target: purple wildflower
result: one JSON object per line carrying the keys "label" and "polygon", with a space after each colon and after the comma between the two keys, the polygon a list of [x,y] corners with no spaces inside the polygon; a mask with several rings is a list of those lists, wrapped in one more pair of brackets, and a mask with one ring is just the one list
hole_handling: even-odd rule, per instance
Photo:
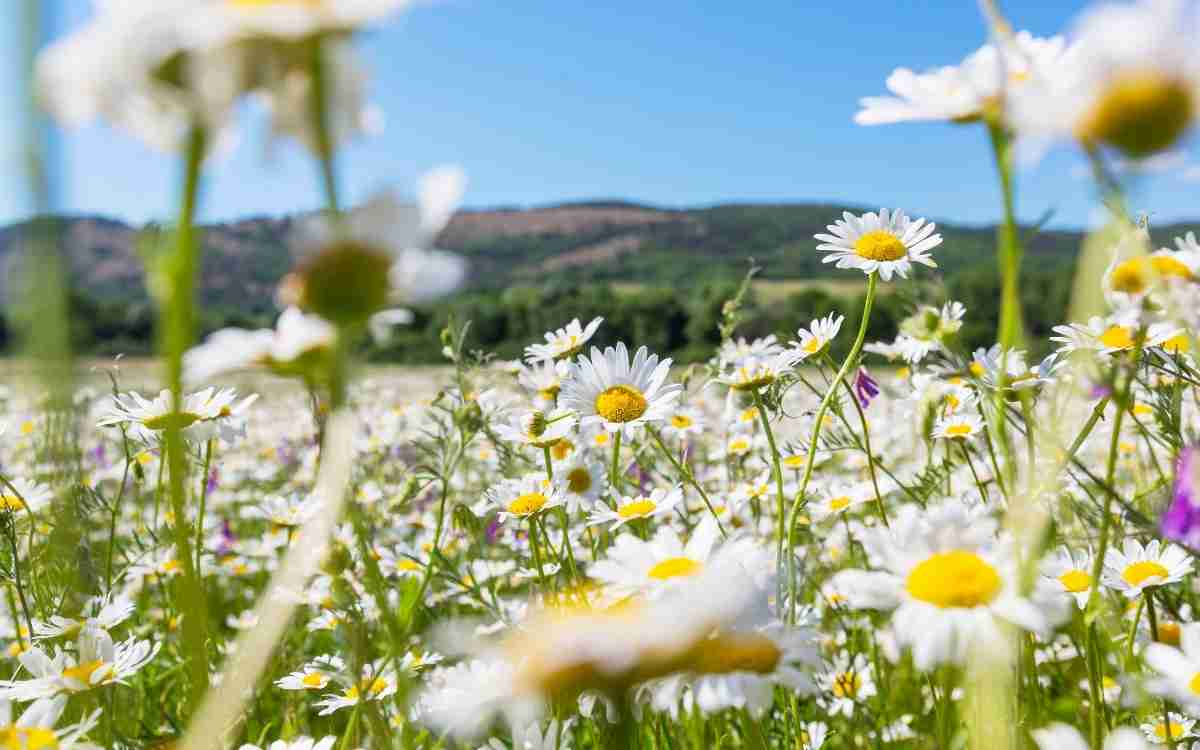
{"label": "purple wildflower", "polygon": [[1162,517],[1160,524],[1161,531],[1164,536],[1194,550],[1200,550],[1200,449],[1196,446],[1187,446],[1181,450],[1177,463],[1177,470],[1171,503]]}
{"label": "purple wildflower", "polygon": [[877,381],[871,377],[866,369],[860,367],[855,377],[854,388],[855,394],[861,407],[866,409],[874,398],[879,395],[880,389]]}
{"label": "purple wildflower", "polygon": [[226,519],[222,521],[220,535],[220,541],[216,552],[220,555],[225,555],[231,553],[234,549],[237,538],[233,531],[229,521]]}
{"label": "purple wildflower", "polygon": [[500,528],[500,523],[498,517],[494,517],[489,523],[485,531],[487,542],[490,544],[496,542]]}

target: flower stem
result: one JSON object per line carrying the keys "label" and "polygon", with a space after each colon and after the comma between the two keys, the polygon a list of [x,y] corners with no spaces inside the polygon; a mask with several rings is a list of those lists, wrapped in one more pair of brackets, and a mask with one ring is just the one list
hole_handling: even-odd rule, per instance
{"label": "flower stem", "polygon": [[311,41],[310,73],[312,80],[312,113],[316,143],[327,207],[331,214],[336,215],[340,210],[339,192],[336,176],[336,167],[333,141],[330,123],[328,74],[328,68],[325,61],[323,39],[316,35]]}
{"label": "flower stem", "polygon": [[1001,188],[1004,214],[1004,220],[998,229],[999,261],[1001,280],[1001,304],[998,334],[998,341],[1006,350],[1018,347],[1024,337],[1023,322],[1019,293],[1019,277],[1022,258],[1024,253],[1015,214],[1014,188],[1012,174],[1012,136],[1000,122],[988,122],[988,129]]}
{"label": "flower stem", "polygon": [[[787,520],[787,545],[789,549],[795,547],[795,533],[800,510],[805,498],[808,485],[811,480],[814,468],[818,443],[823,421],[838,388],[856,362],[863,346],[877,288],[877,275],[871,272],[868,276],[868,284],[860,326],[851,349],[823,397],[816,414],[804,472],[799,489]],[[794,556],[788,554],[789,603],[788,610],[788,623],[794,619],[796,587]]]}
{"label": "flower stem", "polygon": [[776,486],[777,498],[777,539],[778,553],[782,552],[784,541],[785,511],[785,501],[782,474],[781,459],[762,397],[758,388],[754,388],[752,392],[756,409],[766,436],[771,454],[773,475]]}
{"label": "flower stem", "polygon": [[722,537],[727,537],[726,532],[706,492],[688,468],[681,464],[678,460],[665,445],[658,431],[651,427],[646,427],[655,441],[657,446],[683,480],[690,485],[698,492],[710,513],[716,522]]}
{"label": "flower stem", "polygon": [[619,462],[622,432],[618,431],[613,434],[613,444],[611,465],[610,472],[610,484],[614,492],[614,502],[620,503],[617,499],[620,495],[619,468]]}

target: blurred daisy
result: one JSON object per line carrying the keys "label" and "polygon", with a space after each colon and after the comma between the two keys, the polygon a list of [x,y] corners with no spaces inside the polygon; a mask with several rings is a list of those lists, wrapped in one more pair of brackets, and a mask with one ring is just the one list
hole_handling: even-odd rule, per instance
{"label": "blurred daisy", "polygon": [[564,502],[571,513],[592,508],[596,503],[608,490],[608,475],[604,466],[598,461],[589,459],[586,455],[581,454],[562,465],[555,468],[556,476],[561,478]]}
{"label": "blurred daisy", "polygon": [[274,329],[247,330],[235,328],[221,329],[208,336],[202,344],[188,351],[184,357],[184,380],[190,383],[201,382],[222,374],[254,367],[262,367],[279,374],[313,377],[322,371],[322,363],[335,341],[337,331],[327,322],[318,316],[305,314],[296,307],[287,307],[280,316]]}
{"label": "blurred daisy", "polygon": [[532,362],[556,361],[569,359],[580,353],[596,332],[603,321],[603,317],[596,317],[583,327],[578,318],[574,319],[564,327],[545,334],[545,344],[533,344],[526,347],[526,358]]}
{"label": "blurred daisy", "polygon": [[730,371],[720,375],[717,380],[736,391],[754,391],[769,386],[781,376],[789,372],[803,356],[798,350],[788,349],[766,359],[745,358]]}
{"label": "blurred daisy", "polygon": [[1159,346],[1180,332],[1179,328],[1164,322],[1151,323],[1144,331],[1132,316],[1118,316],[1110,319],[1091,317],[1086,325],[1074,324],[1055,326],[1052,331],[1057,334],[1049,339],[1060,344],[1059,353],[1064,354],[1079,350],[1092,350],[1107,355],[1131,350],[1140,345],[1145,348]]}
{"label": "blurred daisy", "polygon": [[560,361],[548,360],[544,360],[535,362],[527,367],[522,365],[517,375],[519,384],[533,396],[535,403],[539,409],[552,409],[556,403],[561,387],[561,377],[567,370],[566,364]]}
{"label": "blurred daisy", "polygon": [[1132,598],[1142,594],[1147,588],[1167,585],[1181,581],[1192,569],[1192,560],[1184,550],[1172,544],[1163,545],[1157,539],[1144,546],[1137,539],[1127,539],[1121,549],[1110,549],[1105,557],[1102,581],[1105,585]]}
{"label": "blurred daisy", "polygon": [[684,578],[688,578],[701,572],[713,553],[720,534],[714,521],[706,517],[692,532],[686,544],[676,532],[667,526],[660,527],[650,541],[644,541],[628,533],[618,536],[604,559],[592,565],[588,570],[589,577],[606,584],[619,597],[660,591]]}
{"label": "blurred daisy", "polygon": [[1161,718],[1155,718],[1152,722],[1140,724],[1140,728],[1143,734],[1151,743],[1159,745],[1168,744],[1168,737],[1172,744],[1180,740],[1192,737],[1196,720],[1170,711],[1165,722]]}
{"label": "blurred daisy", "polygon": [[26,512],[36,513],[49,504],[53,498],[53,491],[49,486],[36,482],[17,477],[13,477],[0,482],[0,511],[10,511],[18,514]]}
{"label": "blurred daisy", "polygon": [[101,712],[98,708],[90,714],[84,715],[79,722],[61,727],[56,726],[68,703],[66,696],[38,699],[25,708],[21,715],[14,720],[12,702],[0,699],[0,737],[4,738],[6,748],[14,748],[18,750],[70,750],[78,746],[82,750],[89,750],[98,746],[81,741],[87,732],[96,726]]}
{"label": "blurred daisy", "polygon": [[835,656],[831,669],[818,677],[818,682],[823,692],[822,701],[831,715],[842,715],[848,718],[853,716],[857,704],[876,695],[877,691],[873,680],[871,666],[865,654],[859,653],[852,656],[844,651]]}
{"label": "blurred daisy", "polygon": [[941,439],[969,439],[980,433],[983,429],[983,421],[977,414],[957,412],[937,419],[932,432],[933,437]]}
{"label": "blurred daisy", "polygon": [[76,651],[74,656],[60,650],[51,657],[39,647],[33,647],[18,656],[21,664],[30,675],[29,679],[0,681],[0,700],[26,701],[52,697],[60,693],[78,693],[102,686],[122,682],[142,669],[158,653],[161,643],[152,644],[132,637],[116,644],[105,630],[89,628],[81,631],[76,641]]}
{"label": "blurred daisy", "polygon": [[258,399],[256,394],[239,400],[236,389],[210,387],[198,392],[184,395],[180,410],[174,412],[171,393],[164,389],[153,399],[147,399],[134,391],[112,397],[111,403],[97,421],[99,427],[126,425],[138,428],[145,437],[155,437],[171,427],[178,428],[185,439],[201,442],[217,436],[222,423],[245,412]]}
{"label": "blurred daisy", "polygon": [[856,507],[874,499],[873,489],[862,483],[854,484],[835,484],[809,505],[812,521],[819,522],[829,520],[848,512]]}
{"label": "blurred daisy", "polygon": [[682,438],[702,434],[704,427],[704,418],[699,410],[689,407],[680,407],[673,412],[663,429],[664,434]]}
{"label": "blurred daisy", "polygon": [[1147,683],[1147,689],[1154,694],[1166,697],[1194,711],[1200,710],[1200,623],[1191,623],[1181,628],[1180,649],[1161,643],[1151,643],[1147,645],[1144,654],[1145,661],[1160,677]]}
{"label": "blurred daisy", "polygon": [[[1088,750],[1088,742],[1077,729],[1067,724],[1056,723],[1030,733],[1039,750]],[[1103,750],[1146,750],[1147,746],[1141,735],[1137,731],[1127,727],[1119,727],[1110,732],[1105,739]]]}
{"label": "blurred daisy", "polygon": [[867,274],[878,272],[884,281],[890,280],[893,274],[906,278],[913,262],[932,267],[938,266],[928,255],[931,249],[941,244],[942,236],[934,233],[935,224],[924,219],[912,220],[903,212],[884,209],[877,214],[871,211],[859,217],[845,211],[842,219],[827,227],[830,234],[818,234],[814,237],[822,243],[816,248],[827,253],[821,260],[826,263],[835,262],[838,268],[856,268]]}
{"label": "blurred daisy", "polygon": [[635,430],[646,423],[665,421],[682,391],[682,386],[665,384],[671,365],[671,359],[660,360],[644,347],[639,348],[631,361],[624,343],[618,343],[616,347],[606,348],[603,353],[592,347],[590,358],[580,357],[573,362],[560,394],[562,407],[574,410],[581,418],[582,426],[598,424],[610,432],[622,431],[631,436]]}
{"label": "blurred daisy", "polygon": [[621,498],[614,510],[600,503],[593,511],[588,521],[588,525],[597,525],[611,522],[610,530],[614,530],[631,521],[661,517],[672,513],[675,507],[682,499],[682,490],[678,485],[670,489],[656,488],[649,495],[627,496]]}
{"label": "blurred daisy", "polygon": [[749,342],[744,338],[731,339],[723,342],[718,352],[718,358],[721,366],[735,366],[748,359],[761,360],[771,359],[782,352],[784,348],[774,334],[763,338],[756,338]]}

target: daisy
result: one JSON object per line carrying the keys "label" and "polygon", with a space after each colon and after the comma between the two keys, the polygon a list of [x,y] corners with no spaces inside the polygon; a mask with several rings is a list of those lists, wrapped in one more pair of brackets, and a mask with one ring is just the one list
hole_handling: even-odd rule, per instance
{"label": "daisy", "polygon": [[858,268],[868,275],[878,272],[884,281],[890,280],[893,274],[906,278],[913,262],[936,268],[937,264],[928,255],[928,251],[942,243],[942,235],[934,234],[935,224],[924,219],[912,220],[901,211],[891,212],[883,208],[878,215],[871,211],[859,217],[845,211],[842,219],[826,227],[831,234],[818,234],[814,237],[822,243],[816,248],[827,253],[821,260],[826,263],[835,262],[838,268]]}
{"label": "daisy", "polygon": [[1164,283],[1196,281],[1197,258],[1189,253],[1178,253],[1165,248],[1146,255],[1139,255],[1121,260],[1117,254],[1106,270],[1103,282],[1106,291],[1115,302],[1129,303],[1137,301]]}
{"label": "daisy", "polygon": [[158,653],[161,643],[152,644],[131,638],[116,644],[105,630],[86,629],[80,632],[76,642],[76,653],[73,657],[59,650],[52,658],[39,647],[32,647],[18,657],[23,667],[32,676],[28,679],[0,681],[0,700],[26,701],[52,697],[60,693],[77,693],[101,686],[119,683],[141,670]]}
{"label": "daisy", "polygon": [[1180,329],[1164,322],[1154,322],[1143,330],[1133,315],[1120,315],[1107,319],[1096,316],[1089,319],[1086,325],[1074,324],[1055,326],[1052,331],[1057,334],[1049,339],[1060,344],[1059,355],[1081,350],[1091,350],[1106,355],[1132,350],[1139,345],[1145,348],[1159,346],[1179,333]]}
{"label": "daisy", "polygon": [[840,330],[844,320],[844,316],[831,313],[826,318],[813,320],[808,329],[800,328],[797,333],[799,340],[797,347],[802,354],[802,359],[822,353]]}
{"label": "daisy", "polygon": [[552,448],[573,432],[577,421],[572,411],[564,409],[554,409],[547,412],[537,410],[518,415],[509,423],[499,423],[494,426],[495,432],[500,438],[518,445],[528,445],[539,449]]}
{"label": "daisy", "polygon": [[21,513],[25,512],[36,513],[48,505],[53,500],[53,492],[50,486],[16,477],[0,482],[0,510]]}
{"label": "daisy", "polygon": [[345,686],[341,693],[327,693],[314,705],[320,710],[317,715],[326,716],[345,708],[354,707],[364,700],[371,701],[383,701],[395,694],[398,688],[395,674],[389,669],[378,670],[374,665],[364,665],[362,677],[356,684],[340,675],[340,680]]}
{"label": "daisy", "polygon": [[420,177],[417,204],[405,203],[389,191],[334,219],[322,214],[303,222],[296,231],[296,240],[302,260],[295,270],[281,281],[279,296],[282,301],[318,315],[335,324],[364,323],[391,304],[421,303],[441,297],[457,288],[466,277],[467,263],[456,255],[425,248],[451,218],[465,188],[465,175],[456,167],[439,167]]}
{"label": "daisy", "polygon": [[184,382],[195,383],[205,381],[222,374],[254,367],[262,367],[277,374],[302,376],[312,378],[317,376],[336,339],[336,329],[319,316],[306,314],[296,307],[289,307],[282,312],[274,329],[247,330],[236,328],[221,329],[208,336],[202,344],[184,354]]}
{"label": "daisy", "polygon": [[78,745],[83,750],[97,746],[81,742],[85,734],[97,725],[100,714],[100,708],[85,717],[77,723],[56,728],[57,723],[66,707],[68,700],[66,696],[39,699],[30,704],[14,722],[13,707],[9,700],[0,700],[0,737],[4,738],[6,746],[23,750],[70,750]]}
{"label": "daisy", "polygon": [[945,66],[918,74],[907,68],[896,68],[885,83],[895,97],[868,97],[860,100],[861,109],[855,116],[855,122],[861,125],[887,124],[908,121],[930,121],[969,122],[983,118],[1005,98],[1019,95],[1024,83],[1058,67],[1067,49],[1062,37],[1037,38],[1025,30],[1004,39],[999,49],[993,44],[984,45],[956,66]]}
{"label": "daisy", "polygon": [[84,628],[111,630],[126,620],[133,613],[135,606],[132,600],[122,594],[94,596],[88,599],[78,619],[57,615],[50,617],[48,621],[34,621],[33,635],[35,640],[40,640],[61,637],[73,637]]}
{"label": "daisy", "polygon": [[871,560],[878,560],[881,569],[871,571],[845,570],[834,576],[837,587],[847,595],[851,608],[895,610],[891,622],[899,646],[911,648],[914,665],[924,672],[942,663],[962,663],[973,648],[984,648],[1005,638],[1000,622],[1007,621],[1029,631],[1047,633],[1066,613],[1051,605],[1052,600],[1036,602],[1021,594],[1017,565],[1006,543],[996,537],[996,522],[981,512],[970,510],[958,503],[950,502],[923,511],[906,505],[888,529],[873,528],[863,533],[862,540]]}
{"label": "daisy", "polygon": [[661,488],[654,489],[649,495],[625,496],[620,499],[615,510],[600,504],[594,509],[588,521],[588,525],[597,525],[611,522],[610,531],[634,520],[662,517],[670,514],[682,499],[682,490],[678,485],[668,490]]}
{"label": "daisy", "polygon": [[1165,745],[1168,741],[1168,735],[1173,743],[1193,736],[1193,730],[1196,720],[1170,711],[1165,722],[1158,717],[1151,723],[1143,723],[1139,727],[1146,738],[1155,745]]}
{"label": "daisy", "polygon": [[873,488],[860,482],[855,484],[836,484],[832,486],[818,498],[810,503],[809,508],[813,521],[819,522],[832,519],[874,499]]}
{"label": "daisy", "polygon": [[[1032,731],[1031,735],[1040,750],[1088,750],[1088,743],[1076,728],[1062,723],[1054,723],[1042,729]],[[1103,750],[1146,750],[1147,744],[1138,732],[1128,727],[1118,727],[1109,733],[1105,739]]]}
{"label": "daisy", "polygon": [[304,665],[299,671],[293,672],[277,680],[274,684],[282,689],[289,690],[322,690],[345,669],[345,665],[341,658],[336,656],[321,656]]}
{"label": "daisy", "polygon": [[665,385],[671,365],[671,359],[660,360],[644,347],[639,348],[631,361],[624,343],[618,343],[615,348],[609,347],[602,353],[593,346],[590,358],[580,357],[572,363],[560,397],[562,406],[575,411],[580,417],[582,426],[598,424],[610,432],[623,432],[630,437],[638,427],[651,422],[665,421],[682,391],[682,385]]}
{"label": "daisy", "polygon": [[1181,628],[1180,649],[1161,643],[1149,643],[1144,653],[1145,662],[1159,674],[1159,678],[1148,683],[1147,688],[1154,694],[1167,697],[1194,711],[1200,708],[1200,623],[1191,623]]}
{"label": "daisy", "polygon": [[565,505],[571,513],[593,507],[599,499],[608,492],[608,474],[603,464],[584,455],[579,455],[561,466],[555,468],[556,473],[561,479]]}
{"label": "daisy", "polygon": [[545,344],[533,344],[526,347],[526,358],[532,362],[538,362],[568,360],[581,352],[586,344],[594,335],[603,321],[603,317],[596,317],[583,327],[577,317],[564,327],[544,334]]}
{"label": "daisy", "polygon": [[552,409],[556,403],[558,395],[561,389],[561,379],[568,369],[563,361],[545,360],[535,362],[528,367],[522,366],[517,375],[519,384],[533,395],[535,403],[538,408],[546,410]]}
{"label": "daisy", "polygon": [[1033,136],[1072,138],[1087,146],[1108,145],[1133,158],[1144,158],[1173,146],[1192,125],[1196,112],[1200,68],[1193,50],[1197,31],[1196,19],[1187,3],[1144,0],[1132,3],[1108,3],[1093,8],[1076,23],[1071,61],[1030,83],[1028,94],[1015,103],[1013,118],[1018,129]]}
{"label": "daisy", "polygon": [[842,715],[848,718],[852,717],[857,704],[876,695],[876,687],[872,675],[871,665],[865,654],[860,653],[852,656],[845,652],[839,652],[834,659],[831,670],[819,676],[818,682],[822,690],[828,694],[823,701],[831,715]]}
{"label": "daisy", "polygon": [[703,416],[699,410],[691,407],[681,407],[673,412],[663,429],[663,434],[671,436],[676,436],[682,439],[693,436],[697,436],[703,433],[705,425]]}
{"label": "daisy", "polygon": [[1066,360],[1061,358],[1056,354],[1050,354],[1033,367],[1026,365],[1026,352],[1019,350],[1006,350],[997,344],[986,350],[982,349],[975,350],[969,371],[989,388],[1016,391],[1035,389],[1054,382],[1056,375],[1066,364]]}
{"label": "daisy", "polygon": [[560,483],[548,481],[543,474],[527,474],[522,479],[505,479],[488,491],[486,495],[488,502],[499,510],[499,521],[503,522],[510,518],[522,520],[544,511],[564,504],[565,500]]}
{"label": "daisy", "polygon": [[1091,571],[1093,566],[1090,552],[1082,553],[1074,553],[1066,547],[1060,547],[1054,556],[1046,558],[1040,566],[1042,575],[1051,588],[1057,587],[1061,592],[1072,597],[1078,607],[1083,608],[1086,604],[1092,589]]}
{"label": "daisy", "polygon": [[171,392],[164,389],[153,399],[147,399],[134,391],[112,397],[110,405],[97,422],[98,427],[125,425],[137,428],[148,436],[156,436],[171,427],[178,428],[185,439],[201,441],[216,437],[223,424],[245,412],[257,399],[257,393],[238,401],[236,389],[210,387],[198,392],[184,395],[180,410],[174,412]]}
{"label": "daisy", "polygon": [[588,576],[609,586],[617,596],[659,593],[680,580],[694,576],[701,572],[713,554],[720,533],[713,519],[706,517],[693,531],[685,546],[679,534],[667,526],[659,527],[651,541],[644,541],[630,534],[623,534],[617,537],[606,558],[592,565],[588,571]]}
{"label": "daisy", "polygon": [[1172,544],[1162,545],[1157,539],[1144,546],[1135,539],[1128,539],[1120,550],[1112,549],[1106,554],[1102,579],[1103,584],[1132,598],[1141,594],[1148,588],[1166,585],[1181,581],[1192,569],[1191,558],[1184,550]]}
{"label": "daisy", "polygon": [[779,342],[775,335],[770,335],[764,338],[757,338],[749,342],[745,338],[731,339],[723,342],[718,352],[719,363],[723,366],[736,366],[747,359],[762,360],[768,360],[783,352],[784,348]]}
{"label": "daisy", "polygon": [[305,524],[320,512],[322,505],[320,498],[316,496],[304,496],[299,493],[285,496],[268,495],[243,511],[243,518],[267,520],[275,531],[297,529]]}
{"label": "daisy", "polygon": [[983,421],[977,414],[958,412],[947,416],[939,417],[932,430],[933,437],[941,439],[957,439],[966,440],[972,438],[981,432],[983,428]]}
{"label": "daisy", "polygon": [[746,358],[730,371],[718,376],[717,381],[729,386],[733,391],[755,391],[769,386],[783,375],[791,371],[795,364],[803,358],[803,353],[795,349],[787,349],[769,358],[764,359]]}

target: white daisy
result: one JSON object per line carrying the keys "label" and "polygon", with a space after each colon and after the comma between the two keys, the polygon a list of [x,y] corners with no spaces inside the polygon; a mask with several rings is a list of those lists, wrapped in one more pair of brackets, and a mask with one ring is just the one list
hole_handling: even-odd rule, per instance
{"label": "white daisy", "polygon": [[1110,549],[1106,554],[1102,579],[1103,584],[1132,598],[1142,594],[1147,588],[1167,585],[1181,581],[1192,569],[1191,557],[1182,548],[1169,543],[1164,545],[1157,539],[1144,546],[1137,539],[1127,539],[1121,549]]}
{"label": "white daisy", "polygon": [[735,391],[755,391],[770,385],[783,375],[791,371],[795,364],[803,358],[804,354],[796,349],[786,349],[766,359],[745,358],[729,371],[721,374],[716,380],[728,386]]}
{"label": "white daisy", "polygon": [[763,338],[756,338],[749,342],[745,338],[731,339],[723,342],[718,352],[718,359],[722,366],[737,366],[746,359],[763,360],[769,359],[781,353],[784,348],[778,341],[774,334]]}
{"label": "white daisy", "polygon": [[505,479],[488,491],[485,498],[499,510],[499,520],[503,522],[509,518],[524,519],[549,509],[562,505],[565,501],[560,483],[548,481],[544,475],[533,473],[519,479]]}
{"label": "white daisy", "polygon": [[912,220],[900,209],[890,213],[883,208],[878,215],[871,211],[859,217],[845,211],[842,219],[826,227],[831,234],[818,234],[814,237],[822,243],[816,248],[827,253],[821,260],[826,263],[835,262],[838,268],[857,268],[868,274],[878,272],[884,281],[890,280],[893,274],[906,278],[913,262],[932,267],[938,267],[927,252],[942,243],[942,237],[934,232],[936,225],[923,219]]}
{"label": "white daisy", "polygon": [[822,701],[831,715],[842,715],[848,718],[853,716],[857,704],[876,695],[877,691],[873,678],[871,665],[865,654],[859,653],[852,656],[843,650],[836,655],[829,671],[819,675],[818,682],[823,692]]}
{"label": "white daisy", "polygon": [[983,421],[978,415],[959,411],[947,416],[939,417],[934,426],[932,433],[933,437],[941,439],[969,439],[979,434],[983,429]]}
{"label": "white daisy", "polygon": [[547,360],[541,360],[533,363],[527,367],[522,365],[517,375],[519,384],[533,396],[536,405],[541,409],[552,409],[556,403],[558,395],[561,389],[561,377],[567,373],[567,364],[561,361]]}
{"label": "white daisy", "polygon": [[1191,623],[1181,628],[1180,649],[1161,643],[1149,643],[1144,653],[1145,662],[1159,674],[1159,678],[1148,683],[1147,687],[1152,693],[1169,698],[1194,711],[1200,710],[1200,623]]}
{"label": "white daisy", "polygon": [[526,445],[541,449],[553,447],[573,432],[576,424],[575,414],[565,409],[554,409],[547,412],[537,410],[518,415],[509,423],[499,423],[494,426],[495,432],[500,438],[518,445]]}
{"label": "white daisy", "polygon": [[857,506],[870,502],[874,499],[873,487],[863,483],[846,484],[841,482],[832,485],[808,506],[813,521],[818,522],[832,519],[850,511]]}
{"label": "white daisy", "polygon": [[73,656],[59,650],[51,657],[39,647],[32,647],[18,656],[22,665],[30,675],[29,679],[0,681],[0,700],[25,701],[51,697],[61,693],[75,693],[106,685],[122,682],[140,670],[158,654],[161,643],[152,644],[132,638],[116,644],[105,630],[88,628],[81,631],[76,641],[76,652]]}
{"label": "white daisy", "polygon": [[1168,743],[1168,735],[1173,743],[1192,737],[1196,720],[1173,712],[1169,712],[1165,723],[1160,717],[1156,717],[1152,722],[1140,724],[1140,728],[1145,738],[1155,745],[1164,745]]}
{"label": "white daisy", "polygon": [[574,319],[564,327],[545,334],[545,344],[533,344],[526,347],[526,358],[532,362],[556,361],[569,359],[581,352],[586,344],[594,335],[603,321],[603,317],[596,317],[587,324],[586,328],[582,326],[578,318]]}
{"label": "white daisy", "polygon": [[561,478],[564,501],[568,509],[572,513],[593,507],[599,499],[608,492],[608,472],[602,463],[580,454],[560,466],[556,465],[554,470],[557,477]]}
{"label": "white daisy", "polygon": [[962,663],[972,648],[984,648],[1005,638],[1001,619],[1027,630],[1045,633],[1066,615],[1065,602],[1059,607],[1053,606],[1056,600],[1039,596],[1037,602],[1021,594],[1017,565],[1006,542],[997,538],[995,521],[982,513],[952,501],[923,511],[911,506],[904,507],[888,529],[870,528],[861,536],[872,561],[877,560],[881,569],[870,571],[848,570],[838,573],[834,580],[853,608],[895,609],[891,622],[898,645],[911,648],[914,664],[923,672],[943,663]]}
{"label": "white daisy", "polygon": [[844,321],[844,316],[830,313],[826,318],[813,320],[808,329],[800,328],[797,333],[799,340],[797,347],[802,354],[802,359],[821,353],[837,335]]}
{"label": "white daisy", "polygon": [[647,593],[660,593],[680,580],[699,574],[712,556],[719,536],[718,528],[712,518],[706,518],[693,530],[685,546],[679,534],[667,526],[660,526],[651,541],[644,541],[628,533],[618,536],[605,558],[589,567],[588,576],[610,587],[618,597]]}
{"label": "white daisy", "polygon": [[289,307],[282,312],[274,329],[247,330],[235,328],[221,329],[208,336],[202,344],[188,351],[184,357],[184,380],[190,383],[202,382],[221,374],[253,367],[263,367],[277,373],[312,377],[320,370],[319,366],[335,342],[336,329],[319,316],[307,315],[295,307]]}
{"label": "white daisy", "polygon": [[48,505],[53,500],[53,492],[51,488],[44,484],[18,477],[14,477],[0,483],[0,511],[10,511],[14,513],[37,512]]}
{"label": "white daisy", "polygon": [[[1039,750],[1088,750],[1088,743],[1076,728],[1061,722],[1030,732]],[[1109,733],[1105,739],[1103,750],[1147,750],[1147,744],[1138,732],[1128,727],[1118,727]]]}
{"label": "white daisy", "polygon": [[682,386],[665,384],[671,365],[671,359],[660,360],[644,347],[639,348],[631,361],[624,343],[618,343],[616,347],[605,348],[603,354],[593,346],[590,357],[579,357],[570,366],[569,377],[563,382],[560,405],[573,410],[581,417],[582,426],[598,424],[610,432],[622,431],[630,437],[645,423],[667,420],[674,404],[682,393]]}
{"label": "white daisy", "polygon": [[6,746],[20,750],[70,750],[78,745],[81,750],[90,750],[98,746],[81,741],[86,733],[96,726],[101,712],[100,708],[86,715],[77,723],[60,727],[55,727],[68,703],[68,696],[57,696],[52,698],[42,698],[33,702],[14,720],[12,703],[7,700],[0,701],[0,737],[4,738]]}
{"label": "white daisy", "polygon": [[156,436],[171,427],[177,427],[185,439],[201,441],[217,436],[222,423],[245,412],[257,399],[256,393],[239,401],[236,389],[210,387],[198,392],[184,395],[179,412],[174,412],[171,393],[164,389],[153,399],[147,399],[135,392],[115,395],[97,422],[98,427],[129,425],[139,429],[147,437]]}
{"label": "white daisy", "polygon": [[251,744],[243,744],[238,750],[332,750],[334,744],[338,738],[334,736],[327,736],[320,740],[316,740],[310,737],[301,735],[288,740],[275,740],[264,748]]}
{"label": "white daisy", "polygon": [[682,499],[682,490],[678,485],[670,489],[656,488],[649,495],[625,496],[620,499],[615,510],[599,503],[589,518],[588,525],[597,525],[611,522],[610,530],[614,530],[626,523],[637,520],[661,517],[670,514]]}
{"label": "white daisy", "polygon": [[1046,558],[1040,566],[1041,573],[1051,587],[1056,587],[1065,594],[1071,596],[1080,608],[1084,607],[1090,595],[1092,587],[1091,573],[1092,567],[1092,557],[1090,553],[1075,553],[1065,547],[1060,547],[1054,556]]}

